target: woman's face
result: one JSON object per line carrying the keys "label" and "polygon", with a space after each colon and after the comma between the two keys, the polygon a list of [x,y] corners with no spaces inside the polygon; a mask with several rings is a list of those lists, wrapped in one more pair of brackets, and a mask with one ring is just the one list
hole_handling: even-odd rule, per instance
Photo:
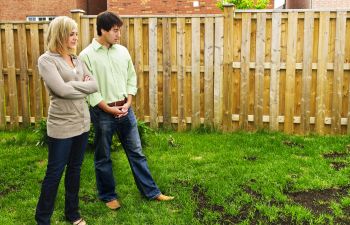
{"label": "woman's face", "polygon": [[70,32],[69,37],[67,43],[68,50],[69,49],[75,49],[77,47],[78,41],[78,33],[77,29],[74,29]]}

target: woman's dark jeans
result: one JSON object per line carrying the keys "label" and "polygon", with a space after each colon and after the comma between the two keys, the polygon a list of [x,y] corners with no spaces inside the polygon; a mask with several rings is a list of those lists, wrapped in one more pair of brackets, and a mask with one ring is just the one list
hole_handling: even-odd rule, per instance
{"label": "woman's dark jeans", "polygon": [[39,225],[48,225],[54,209],[54,205],[58,188],[63,172],[66,166],[65,181],[65,215],[67,220],[73,222],[80,218],[78,207],[79,202],[78,197],[80,182],[80,173],[86,147],[88,140],[88,131],[78,136],[64,139],[48,138],[48,163],[45,177],[43,181],[39,200],[37,205],[35,217],[36,220]]}

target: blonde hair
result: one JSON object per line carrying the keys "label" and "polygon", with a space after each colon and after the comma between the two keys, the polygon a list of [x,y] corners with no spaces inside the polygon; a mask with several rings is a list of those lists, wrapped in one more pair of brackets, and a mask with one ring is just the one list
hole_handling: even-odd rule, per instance
{"label": "blonde hair", "polygon": [[68,49],[67,46],[67,42],[70,35],[73,29],[77,29],[77,23],[72,19],[66,16],[59,16],[52,20],[49,25],[48,29],[48,33],[46,38],[47,42],[47,49],[52,52],[56,52],[62,55],[66,53],[71,54],[75,54],[75,49]]}

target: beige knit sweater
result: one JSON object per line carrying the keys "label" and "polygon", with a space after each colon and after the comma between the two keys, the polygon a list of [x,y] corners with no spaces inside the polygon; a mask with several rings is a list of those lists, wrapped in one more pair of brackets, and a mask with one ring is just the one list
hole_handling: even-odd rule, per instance
{"label": "beige knit sweater", "polygon": [[[90,94],[96,92],[98,89],[97,83],[91,75],[82,61],[75,56],[72,56],[72,60],[75,67],[73,68],[58,54],[47,51],[39,57],[38,62],[39,73],[43,79],[50,96],[50,102],[47,121],[47,133],[50,137],[62,139],[76,136],[88,131],[90,127],[90,117],[87,103],[85,97]],[[89,75],[92,79],[89,81],[83,81],[84,75]]]}

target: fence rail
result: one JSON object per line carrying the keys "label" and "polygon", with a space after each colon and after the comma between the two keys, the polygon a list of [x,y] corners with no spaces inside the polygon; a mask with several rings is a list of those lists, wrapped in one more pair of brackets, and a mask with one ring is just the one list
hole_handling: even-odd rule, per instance
{"label": "fence rail", "polygon": [[[138,78],[138,93],[133,104],[137,117],[141,120],[148,121],[153,128],[164,127],[178,130],[195,129],[203,125],[225,131],[233,131],[238,129],[251,130],[262,128],[300,134],[314,133],[323,134],[343,134],[350,133],[350,84],[350,13],[346,11],[281,10],[277,11],[233,11],[233,7],[226,7],[222,15],[134,17],[124,16],[123,21],[121,44],[128,48],[133,59]],[[37,71],[37,57],[45,51],[45,36],[48,27],[47,23],[0,23],[0,128],[9,129],[37,122],[47,115],[49,98]],[[71,16],[79,23],[80,36],[78,52],[89,44],[96,33],[95,16],[88,16],[76,10]]]}

